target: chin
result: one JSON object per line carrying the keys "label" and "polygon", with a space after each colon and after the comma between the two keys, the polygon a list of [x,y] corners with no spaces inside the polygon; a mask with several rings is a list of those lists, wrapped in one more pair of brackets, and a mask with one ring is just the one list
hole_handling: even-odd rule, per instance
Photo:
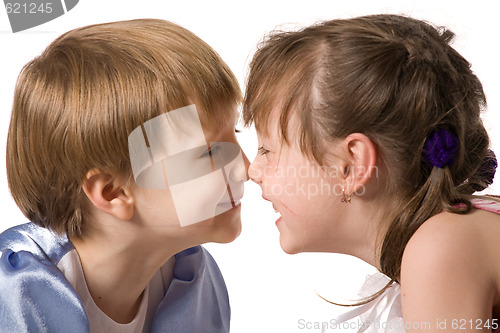
{"label": "chin", "polygon": [[285,253],[293,255],[294,254],[303,253],[301,252],[306,252],[308,251],[304,248],[303,244],[298,244],[292,241],[288,240],[288,242],[281,234],[280,237],[280,245],[282,249]]}
{"label": "chin", "polygon": [[290,254],[291,255],[300,253],[302,251],[299,251],[296,249],[292,247],[288,247],[280,243],[282,249],[286,254]]}
{"label": "chin", "polygon": [[242,228],[241,224],[241,220],[237,225],[235,225],[230,228],[225,228],[221,230],[218,233],[215,242],[224,244],[227,243],[233,242],[241,233]]}
{"label": "chin", "polygon": [[240,213],[241,207],[239,204],[238,206],[216,217],[216,220],[221,220],[217,222],[218,226],[217,234],[218,238],[217,243],[229,243],[235,240],[241,233],[242,228],[241,217]]}
{"label": "chin", "polygon": [[235,240],[240,234],[242,229],[241,218],[240,214],[241,206],[239,205],[211,219],[210,224],[211,231],[212,237],[211,241],[218,243],[229,243]]}

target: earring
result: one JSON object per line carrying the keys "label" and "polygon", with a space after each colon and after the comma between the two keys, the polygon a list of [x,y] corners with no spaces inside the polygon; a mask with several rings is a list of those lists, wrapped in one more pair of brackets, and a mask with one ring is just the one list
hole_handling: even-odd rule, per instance
{"label": "earring", "polygon": [[351,203],[351,199],[352,195],[348,194],[345,193],[345,189],[343,188],[341,200],[342,203]]}

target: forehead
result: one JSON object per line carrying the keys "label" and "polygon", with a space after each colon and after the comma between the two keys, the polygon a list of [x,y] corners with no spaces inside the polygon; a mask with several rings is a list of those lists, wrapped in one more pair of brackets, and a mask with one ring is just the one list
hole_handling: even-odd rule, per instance
{"label": "forehead", "polygon": [[229,126],[234,127],[238,120],[238,116],[239,116],[236,104],[226,105],[221,103],[213,107],[209,110],[205,110],[202,106],[196,106],[198,112],[198,116],[203,127],[203,129],[206,135],[213,136],[219,133],[221,129]]}
{"label": "forehead", "polygon": [[300,118],[291,106],[287,111],[280,104],[276,104],[267,114],[262,114],[258,117],[256,117],[255,122],[256,131],[261,138],[274,141],[280,144],[284,143],[291,144],[297,143],[299,137],[300,137],[301,128]]}
{"label": "forehead", "polygon": [[274,138],[279,136],[280,120],[282,112],[282,108],[279,102],[275,101],[271,101],[267,100],[265,104],[258,107],[254,108],[253,117],[253,122],[257,133],[260,137],[269,138]]}
{"label": "forehead", "polygon": [[[138,184],[137,178],[146,170],[158,165],[167,158],[171,160],[174,156],[181,155],[185,161],[187,156],[196,157],[202,155],[213,142],[218,141],[225,141],[230,138],[228,133],[232,133],[233,124],[229,122],[220,125],[216,133],[213,128],[206,132],[199,116],[199,111],[194,104],[167,112],[145,122],[132,131],[128,138],[128,142],[130,158],[133,174],[135,179]],[[227,127],[230,123],[231,127]]]}

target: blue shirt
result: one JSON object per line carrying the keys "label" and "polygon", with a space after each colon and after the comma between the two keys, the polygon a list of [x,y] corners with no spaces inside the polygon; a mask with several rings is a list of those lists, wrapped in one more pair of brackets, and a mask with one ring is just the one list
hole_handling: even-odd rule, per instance
{"label": "blue shirt", "polygon": [[[0,332],[89,332],[89,324],[85,309],[74,289],[56,265],[63,256],[74,248],[66,235],[57,235],[30,222],[7,230],[0,235]],[[216,333],[229,332],[230,310],[227,290],[221,273],[216,263],[209,253],[201,245],[176,253],[172,280],[154,316],[151,332],[198,333]]]}

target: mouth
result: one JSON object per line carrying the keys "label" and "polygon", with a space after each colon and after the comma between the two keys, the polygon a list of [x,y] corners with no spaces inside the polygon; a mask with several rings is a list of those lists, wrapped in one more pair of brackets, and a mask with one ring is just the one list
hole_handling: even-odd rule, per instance
{"label": "mouth", "polygon": [[233,208],[239,205],[240,205],[242,197],[243,197],[244,189],[243,187],[233,186],[233,188],[230,187],[228,183],[227,186],[227,192],[229,196],[230,200],[231,205],[232,203]]}
{"label": "mouth", "polygon": [[240,198],[232,198],[231,202],[229,203],[231,203],[233,207],[235,207],[241,204],[241,201],[242,197],[238,197]]}
{"label": "mouth", "polygon": [[223,210],[228,210],[234,208],[235,208],[241,205],[241,198],[235,198],[230,201],[226,202],[220,202],[216,205],[219,207],[225,209]]}
{"label": "mouth", "polygon": [[275,202],[273,202],[269,199],[264,196],[262,196],[263,199],[272,203],[272,206],[273,208],[276,213],[279,213],[279,211],[276,207],[274,203]]}
{"label": "mouth", "polygon": [[278,214],[278,217],[275,223],[276,223],[277,226],[278,224],[282,219],[281,213],[278,209],[273,202],[264,196],[262,196],[264,200],[271,202],[272,204],[273,209],[276,214]]}
{"label": "mouth", "polygon": [[275,212],[275,213],[279,213],[278,209],[276,208],[274,204],[273,203],[273,208]]}

